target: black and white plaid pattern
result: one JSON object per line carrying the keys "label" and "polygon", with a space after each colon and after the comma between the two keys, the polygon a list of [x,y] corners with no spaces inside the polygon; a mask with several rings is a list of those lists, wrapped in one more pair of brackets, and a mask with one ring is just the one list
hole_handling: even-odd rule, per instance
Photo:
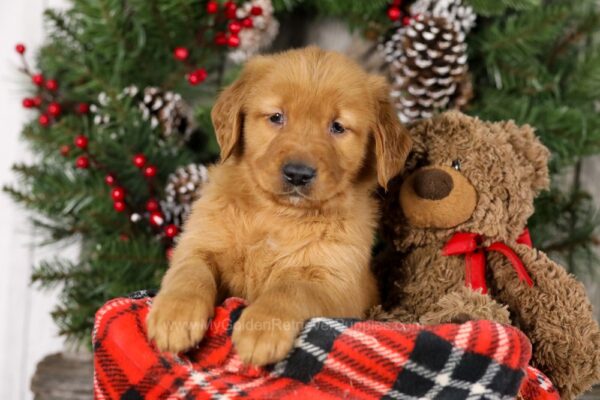
{"label": "black and white plaid pattern", "polygon": [[[274,375],[291,378],[308,384],[316,374],[320,372],[323,367],[325,361],[332,348],[335,341],[344,331],[358,321],[354,319],[341,319],[313,318],[307,322],[298,338],[296,339],[293,350],[285,360],[275,365],[273,372]],[[298,365],[303,365],[302,369],[298,369]]]}
{"label": "black and white plaid pattern", "polygon": [[[499,364],[488,357],[464,350],[471,335],[472,324],[463,324],[453,344],[428,331],[421,332],[416,339],[415,346],[391,389],[381,396],[385,399],[419,400],[424,399],[484,399],[497,400],[512,399],[525,373]],[[297,339],[293,351],[288,358],[275,366],[273,374],[280,377],[288,377],[308,384],[321,371],[336,339],[357,322],[357,320],[316,318],[309,321]],[[501,343],[506,339],[504,331],[500,330],[498,337],[498,351],[506,351],[508,343]],[[380,353],[382,349],[372,349]]]}
{"label": "black and white plaid pattern", "polygon": [[[463,324],[453,344],[428,331],[420,332],[410,358],[406,363],[402,372],[398,375],[396,383],[391,391],[383,398],[390,399],[414,400],[425,399],[487,399],[494,400],[513,399],[523,377],[523,371],[511,369],[497,363],[490,358],[470,352],[464,350],[466,343],[460,343],[470,339],[472,324]],[[506,343],[502,343],[506,338],[504,330],[499,330],[499,344],[498,351],[506,351]]]}

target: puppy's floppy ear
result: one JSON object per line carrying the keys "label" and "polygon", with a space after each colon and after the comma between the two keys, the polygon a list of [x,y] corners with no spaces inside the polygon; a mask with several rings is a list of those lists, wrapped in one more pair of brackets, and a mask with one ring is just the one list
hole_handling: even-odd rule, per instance
{"label": "puppy's floppy ear", "polygon": [[220,154],[221,162],[226,161],[233,153],[236,147],[241,139],[243,126],[244,111],[243,107],[248,93],[252,85],[256,83],[267,62],[267,57],[255,57],[247,63],[238,79],[230,85],[224,89],[217,99],[211,111],[211,116],[217,139],[221,150]]}
{"label": "puppy's floppy ear", "polygon": [[411,148],[411,140],[407,130],[400,122],[390,99],[389,87],[384,77],[376,76],[372,76],[369,83],[375,92],[376,107],[377,111],[375,124],[373,131],[375,142],[375,151],[376,157],[378,182],[383,188],[387,190],[387,182],[402,171],[407,157]]}

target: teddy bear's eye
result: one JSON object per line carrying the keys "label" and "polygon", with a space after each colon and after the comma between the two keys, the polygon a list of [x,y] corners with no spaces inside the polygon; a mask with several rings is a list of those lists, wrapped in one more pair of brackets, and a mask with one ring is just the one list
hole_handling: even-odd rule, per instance
{"label": "teddy bear's eye", "polygon": [[458,171],[462,170],[461,169],[461,161],[457,159],[451,162],[453,163],[451,164],[452,168]]}

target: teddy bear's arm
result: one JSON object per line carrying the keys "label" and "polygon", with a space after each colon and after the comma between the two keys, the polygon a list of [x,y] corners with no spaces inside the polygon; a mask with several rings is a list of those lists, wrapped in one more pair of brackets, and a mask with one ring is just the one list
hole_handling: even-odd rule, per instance
{"label": "teddy bear's arm", "polygon": [[547,374],[560,391],[562,399],[572,399],[600,380],[600,329],[593,317],[592,307],[586,295],[583,285],[577,281],[560,266],[548,258],[544,253],[523,245],[515,245],[514,249],[520,257],[534,282],[533,288],[519,280],[511,264],[501,254],[490,254],[489,266],[493,272],[494,297],[499,301],[509,306],[513,321],[531,340],[533,347],[533,364]]}
{"label": "teddy bear's arm", "polygon": [[415,323],[417,322],[418,318],[413,314],[407,311],[407,310],[400,306],[389,309],[386,309],[380,305],[378,305],[370,309],[367,314],[367,319],[388,322]]}
{"label": "teddy bear's arm", "polygon": [[510,324],[510,320],[509,313],[506,307],[501,305],[489,296],[473,290],[465,286],[461,286],[455,290],[445,295],[434,304],[430,310],[419,318],[419,322],[425,324],[454,323],[463,323],[470,320],[479,320],[483,319],[490,320],[505,324]]}

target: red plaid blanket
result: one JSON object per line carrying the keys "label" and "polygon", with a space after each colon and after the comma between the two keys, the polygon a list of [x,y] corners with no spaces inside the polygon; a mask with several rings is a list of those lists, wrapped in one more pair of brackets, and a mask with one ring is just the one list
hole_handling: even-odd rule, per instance
{"label": "red plaid blanket", "polygon": [[94,391],[96,399],[158,399],[171,398],[194,399],[263,398],[286,399],[331,399],[340,398],[363,399],[416,399],[420,398],[453,399],[502,399],[515,397],[520,387],[531,352],[530,344],[524,335],[516,329],[487,321],[468,322],[461,325],[450,324],[435,326],[412,325],[343,319],[314,318],[308,321],[289,356],[283,361],[269,368],[250,368],[242,365],[230,342],[231,329],[246,304],[240,299],[231,298],[218,308],[204,340],[195,350],[184,355],[161,353],[146,339],[145,319],[152,302],[150,297],[139,296],[135,298],[121,298],[110,301],[97,312],[93,336],[95,359]]}

